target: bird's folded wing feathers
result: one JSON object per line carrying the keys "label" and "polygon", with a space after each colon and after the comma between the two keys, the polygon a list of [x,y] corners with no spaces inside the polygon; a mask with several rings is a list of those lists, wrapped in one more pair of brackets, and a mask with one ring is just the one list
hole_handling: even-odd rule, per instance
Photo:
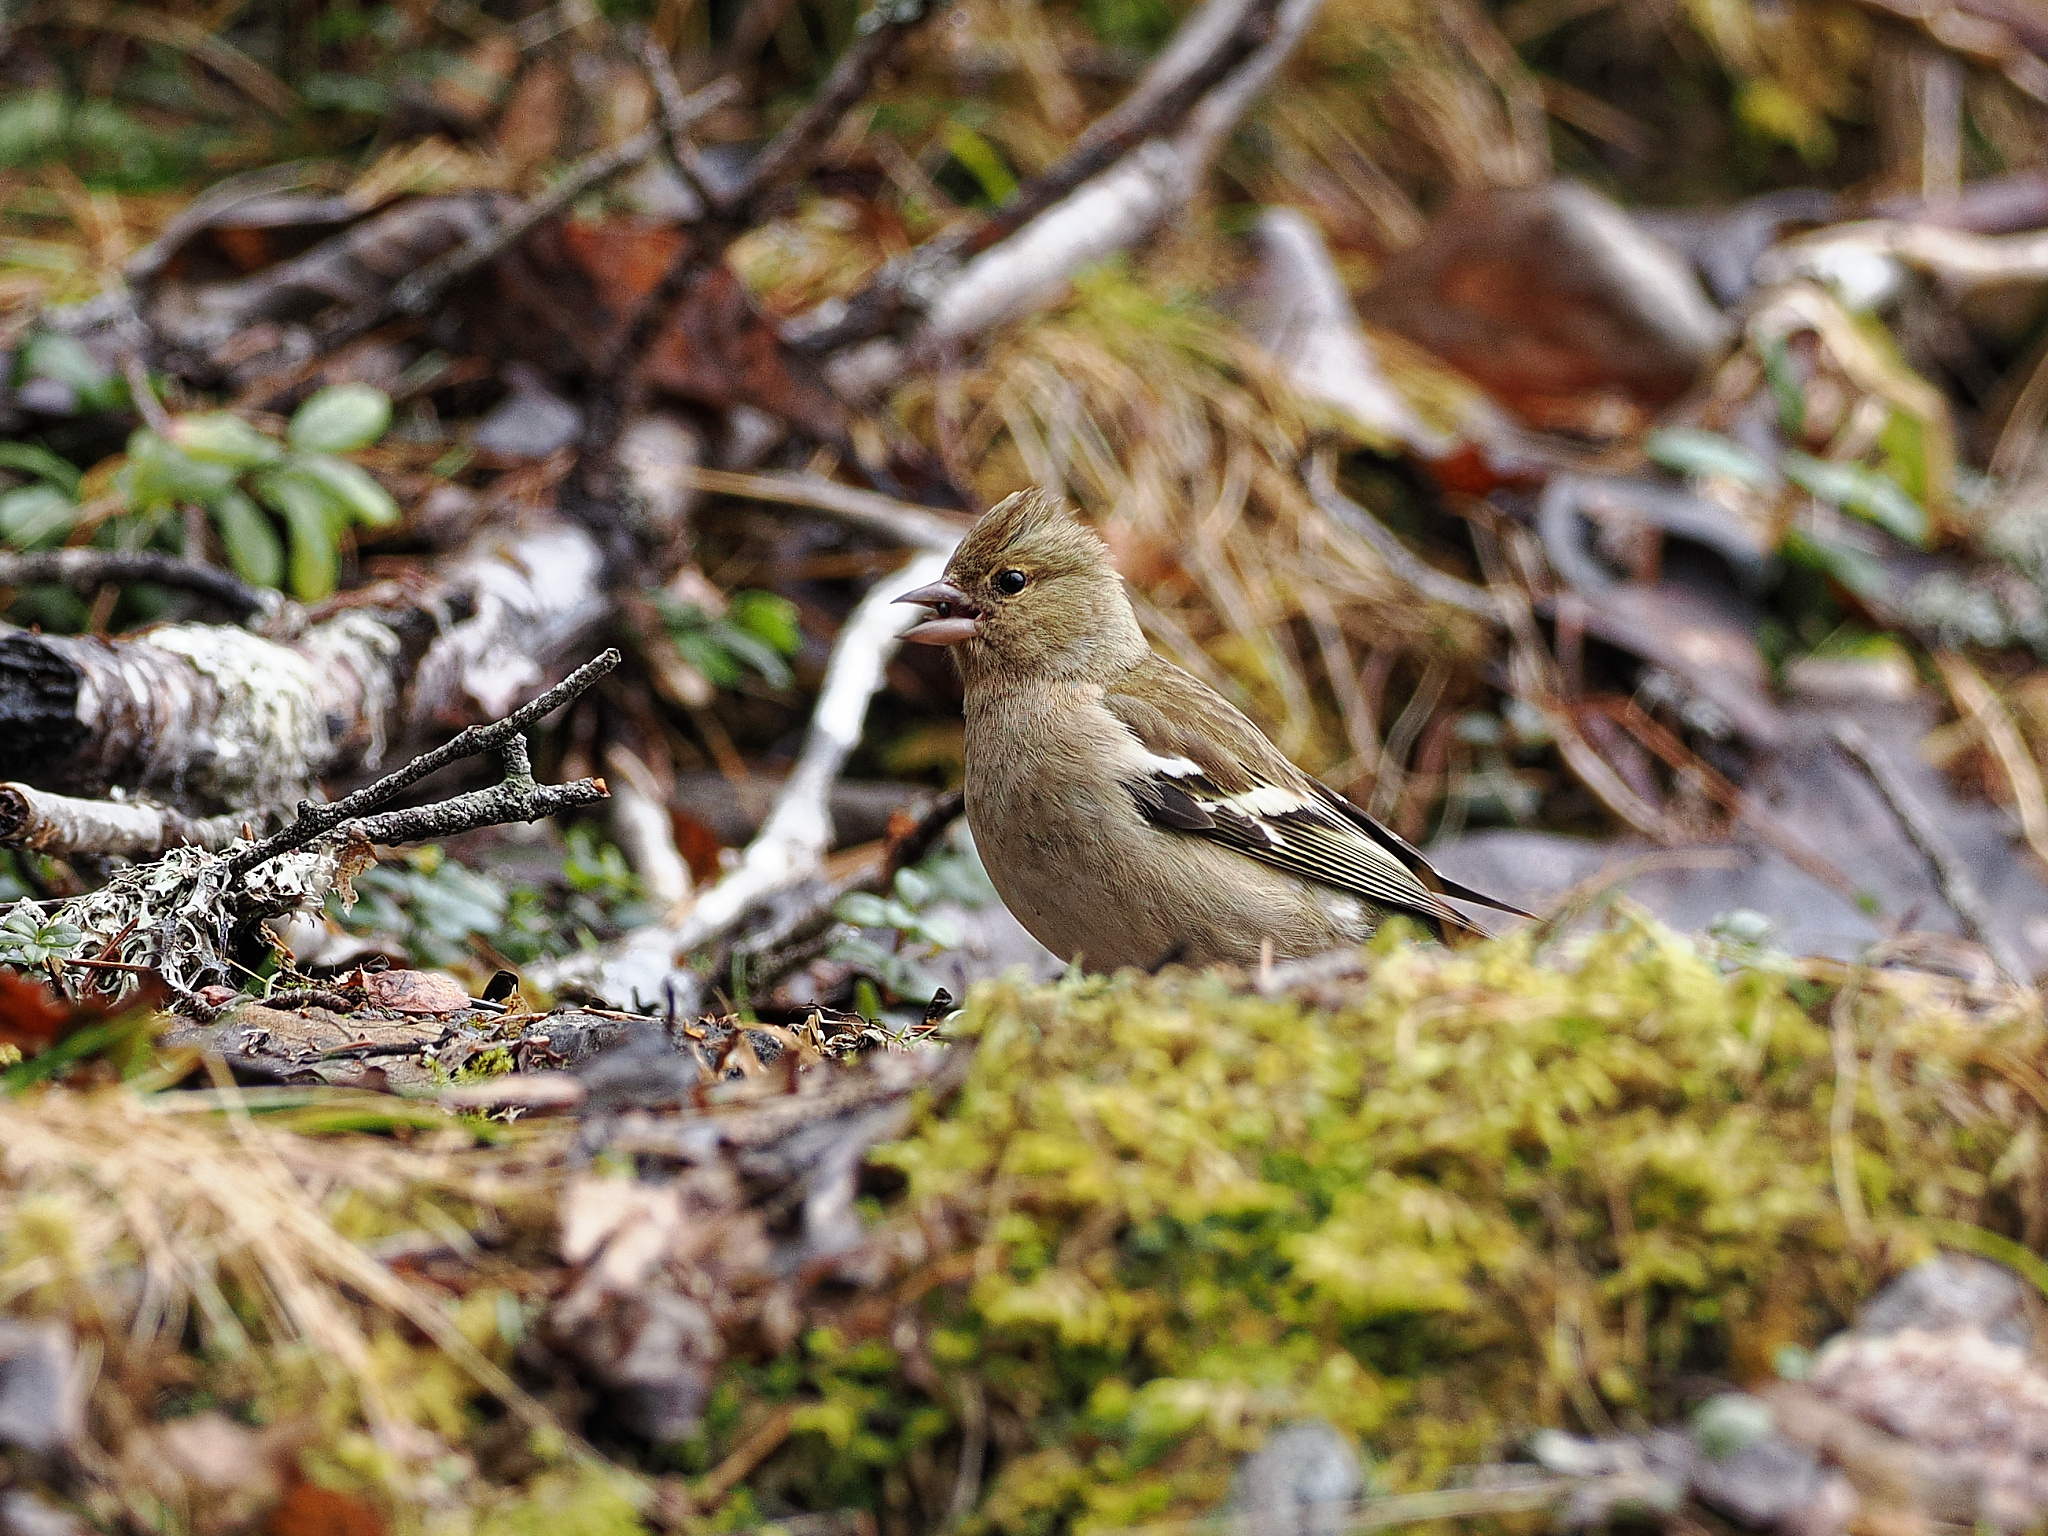
{"label": "bird's folded wing feathers", "polygon": [[[1414,848],[1294,766],[1241,714],[1188,674],[1156,658],[1107,691],[1103,702],[1135,738],[1124,782],[1143,815],[1159,825],[1214,840],[1278,869],[1361,896],[1377,906],[1467,928],[1474,926],[1423,881],[1440,879]],[[1449,895],[1501,905],[1443,881]]]}

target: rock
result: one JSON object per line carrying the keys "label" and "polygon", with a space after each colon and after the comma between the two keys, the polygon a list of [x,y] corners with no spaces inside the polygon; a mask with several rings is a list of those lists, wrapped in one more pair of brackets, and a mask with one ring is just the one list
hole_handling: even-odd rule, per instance
{"label": "rock", "polygon": [[[1781,1531],[1788,1536],[1830,1536],[1845,1529],[1859,1507],[1854,1491],[1844,1479],[1825,1469],[1810,1449],[1778,1432],[1771,1407],[1759,1398],[1731,1392],[1711,1400],[1694,1419],[1694,1439],[1700,1451],[1688,1470],[1688,1483],[1694,1499],[1752,1529]],[[1733,1432],[1735,1443],[1716,1437]]]}
{"label": "rock", "polygon": [[1385,446],[1402,445],[1430,458],[1441,457],[1451,446],[1446,436],[1427,425],[1406,398],[1387,380],[1341,281],[1320,231],[1304,214],[1289,208],[1270,208],[1261,213],[1251,237],[1259,263],[1242,305],[1241,319],[1305,398],[1331,408],[1369,439]]}
{"label": "rock", "polygon": [[1927,1332],[1974,1330],[1995,1341],[2031,1350],[2036,1339],[2028,1309],[2030,1288],[2018,1275],[1998,1264],[1973,1256],[1944,1253],[1911,1269],[1887,1285],[1859,1311],[1854,1332],[1869,1337],[1884,1337],[1910,1328]]}
{"label": "rock", "polygon": [[523,363],[508,363],[502,373],[511,392],[483,418],[471,434],[470,445],[477,450],[510,457],[543,458],[574,441],[581,431],[582,417],[577,408],[556,394],[538,371]]}
{"label": "rock", "polygon": [[73,1446],[83,1435],[83,1376],[79,1370],[75,1345],[68,1328],[55,1322],[27,1323],[0,1319],[0,1446],[12,1446],[39,1456]]}
{"label": "rock", "polygon": [[1625,434],[1685,392],[1719,353],[1729,329],[1685,261],[1613,203],[1581,184],[1559,180],[1538,186],[1490,188],[1456,197],[1417,245],[1393,258],[1359,305],[1363,319],[1403,335],[1469,376],[1530,425],[1601,435]]}
{"label": "rock", "polygon": [[1362,1463],[1352,1443],[1328,1422],[1315,1418],[1288,1425],[1274,1432],[1258,1451],[1245,1458],[1238,1469],[1224,1510],[1242,1522],[1234,1528],[1246,1536],[1334,1536],[1348,1527],[1366,1487]]}
{"label": "rock", "polygon": [[[1682,932],[1703,931],[1737,908],[1762,913],[1773,922],[1767,943],[1785,952],[1854,961],[1886,943],[1886,955],[1909,960],[1894,930],[1904,921],[1930,933],[1955,934],[1959,926],[1921,856],[1864,773],[1833,745],[1827,733],[1835,720],[1852,720],[1864,729],[1909,787],[1979,884],[1993,929],[2036,976],[2048,968],[2048,888],[2029,860],[2015,856],[2004,812],[1964,798],[1918,754],[1918,743],[1938,721],[1932,702],[1921,697],[1902,707],[1872,703],[1788,712],[1792,737],[1779,755],[1755,771],[1743,789],[1784,827],[1826,858],[1877,905],[1873,912],[1768,848],[1727,844],[1687,849],[1683,861],[1632,872],[1613,887]],[[1597,842],[1558,834],[1501,830],[1473,834],[1427,849],[1432,863],[1449,877],[1536,912],[1553,897],[1607,869],[1615,871],[1652,850],[1643,842]],[[1507,923],[1489,918],[1496,932]]]}
{"label": "rock", "polygon": [[0,1493],[0,1536],[87,1536],[88,1529],[78,1517],[47,1502],[36,1494],[24,1489],[12,1489]]}
{"label": "rock", "polygon": [[652,412],[634,418],[627,426],[617,447],[617,459],[637,499],[637,514],[651,533],[664,542],[682,533],[699,497],[689,472],[701,466],[705,456],[704,436],[678,416],[664,412]]}
{"label": "rock", "polygon": [[1898,1450],[1887,1454],[1835,1455],[1859,1481],[1882,1481],[1889,1496],[1934,1519],[2017,1530],[2038,1526],[2048,1515],[2048,1376],[2023,1347],[1994,1340],[1974,1326],[1931,1331],[1909,1326],[1874,1337],[1858,1330],[1837,1335],[1818,1352],[1805,1386],[1825,1407],[1884,1434]]}

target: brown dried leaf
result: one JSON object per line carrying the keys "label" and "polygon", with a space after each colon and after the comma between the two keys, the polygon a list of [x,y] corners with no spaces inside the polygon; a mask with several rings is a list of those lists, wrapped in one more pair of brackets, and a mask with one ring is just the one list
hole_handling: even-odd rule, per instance
{"label": "brown dried leaf", "polygon": [[410,970],[390,970],[382,972],[358,973],[370,1004],[409,1014],[442,1014],[470,1007],[471,1000],[464,987],[451,977],[442,973]]}

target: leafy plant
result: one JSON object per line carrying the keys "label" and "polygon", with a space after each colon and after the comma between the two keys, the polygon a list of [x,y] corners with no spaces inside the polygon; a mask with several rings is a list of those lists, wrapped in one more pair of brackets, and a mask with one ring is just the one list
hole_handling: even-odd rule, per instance
{"label": "leafy plant", "polygon": [[[157,517],[183,504],[197,504],[210,512],[235,572],[253,584],[275,587],[286,584],[302,600],[315,600],[335,590],[340,542],[351,526],[385,526],[397,521],[400,511],[391,496],[364,469],[340,455],[373,443],[390,424],[389,397],[369,386],[350,384],[323,389],[304,403],[290,421],[283,443],[239,416],[220,410],[175,417],[165,434],[138,428],[110,484],[130,517]],[[61,541],[76,521],[79,476],[55,456],[26,444],[0,444],[0,466],[37,475],[36,482],[0,496],[0,535],[19,548]],[[53,343],[67,339],[43,337],[37,342],[46,372],[54,356],[83,399],[84,364]]]}
{"label": "leafy plant", "polygon": [[642,888],[616,847],[600,841],[588,827],[570,828],[560,887],[502,882],[453,860],[437,845],[426,845],[356,876],[356,907],[344,913],[337,898],[329,898],[327,914],[351,932],[387,934],[399,940],[416,963],[447,967],[474,957],[480,943],[496,956],[519,964],[571,952],[647,918],[637,907]]}
{"label": "leafy plant", "polygon": [[1923,505],[1896,475],[1866,465],[1824,460],[1793,449],[1783,452],[1775,469],[1751,450],[1721,434],[1693,428],[1661,428],[1648,434],[1643,447],[1654,462],[1682,475],[1727,477],[1764,491],[1786,479],[1819,500],[1881,528],[1910,545],[1925,546],[1930,532],[1930,520]]}
{"label": "leafy plant", "polygon": [[[839,939],[830,952],[832,958],[848,962],[871,974],[898,997],[920,1003],[928,1002],[940,988],[941,982],[922,961],[961,942],[957,927],[934,907],[947,902],[973,908],[995,901],[997,895],[970,843],[939,848],[919,866],[898,870],[889,893],[853,892],[840,899],[833,916],[861,931]],[[888,932],[887,940],[875,935],[877,930]]]}
{"label": "leafy plant", "polygon": [[724,615],[712,615],[696,604],[667,597],[657,599],[658,612],[679,654],[717,687],[733,687],[750,670],[776,689],[786,688],[794,681],[785,658],[796,654],[801,645],[801,632],[796,605],[768,591],[744,590],[731,595]]}
{"label": "leafy plant", "polygon": [[0,961],[24,967],[38,967],[53,959],[66,958],[74,952],[82,940],[82,930],[75,924],[61,918],[50,918],[36,900],[24,898],[15,903],[0,924]]}

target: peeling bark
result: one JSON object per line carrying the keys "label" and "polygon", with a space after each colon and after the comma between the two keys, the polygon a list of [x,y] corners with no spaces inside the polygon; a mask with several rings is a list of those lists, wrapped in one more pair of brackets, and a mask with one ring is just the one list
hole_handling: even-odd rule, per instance
{"label": "peeling bark", "polygon": [[550,518],[480,536],[421,583],[386,583],[360,590],[291,640],[271,639],[229,626],[175,624],[119,640],[0,632],[0,775],[73,794],[100,796],[113,786],[152,793],[181,810],[251,815],[291,804],[328,773],[377,765],[391,745],[416,728],[458,725],[501,714],[607,614],[597,547],[582,530]]}
{"label": "peeling bark", "polygon": [[48,855],[96,854],[138,858],[155,857],[171,847],[197,846],[216,851],[226,848],[250,821],[238,813],[197,820],[171,808],[146,801],[88,800],[50,793],[24,784],[0,783],[0,846],[17,847]]}

